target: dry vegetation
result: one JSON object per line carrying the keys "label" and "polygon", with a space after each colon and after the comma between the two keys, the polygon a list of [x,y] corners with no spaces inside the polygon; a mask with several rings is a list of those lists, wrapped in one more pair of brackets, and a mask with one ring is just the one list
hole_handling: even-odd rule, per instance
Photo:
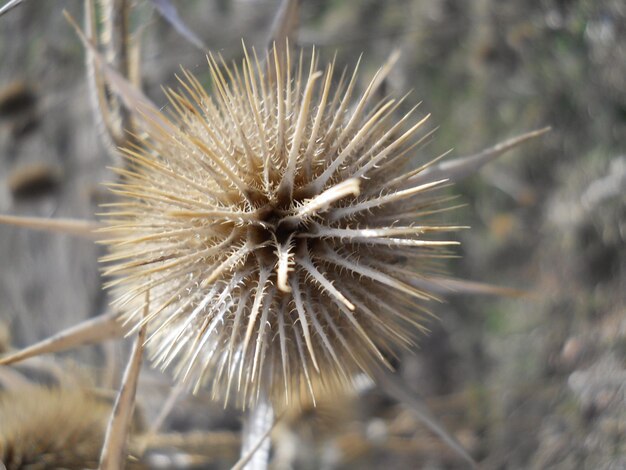
{"label": "dry vegetation", "polygon": [[[305,3],[298,43],[317,46],[326,59],[337,50],[339,67],[352,64],[364,52],[364,83],[396,47],[403,53],[387,84],[387,93],[401,96],[408,88],[440,127],[426,151],[434,156],[454,147],[456,154],[468,154],[504,138],[551,124],[552,133],[511,153],[455,189],[469,208],[456,213],[453,222],[473,227],[461,235],[461,259],[449,262],[449,270],[459,277],[527,290],[530,294],[520,299],[454,297],[435,311],[441,320],[432,322],[416,353],[403,355],[397,366],[407,384],[427,397],[428,404],[484,468],[626,468],[626,247],[626,9],[620,0],[513,2],[486,0],[429,2],[424,0],[318,0]],[[99,140],[88,103],[84,75],[83,48],[61,13],[63,7],[80,19],[81,7],[77,2],[29,0],[0,20],[0,213],[89,219],[110,196],[98,184],[111,179],[110,161]],[[404,407],[371,389],[356,400],[349,395],[298,414],[284,416],[274,434],[276,469],[293,460],[295,468],[465,468],[465,464],[422,427]],[[109,299],[102,293],[97,257],[103,253],[92,242],[2,226],[0,232],[0,319],[9,329],[14,347],[29,345],[82,319],[103,313]],[[181,17],[210,49],[238,59],[241,53],[240,37],[261,48],[278,2],[266,0],[178,1]],[[164,425],[167,432],[212,431],[187,440],[187,462],[198,462],[195,468],[227,468],[235,460],[241,416],[200,395],[182,399]],[[166,104],[159,85],[172,85],[181,64],[205,81],[208,71],[203,52],[182,38],[152,10],[148,2],[138,2],[137,22],[143,25],[143,86],[156,104]],[[107,344],[66,353],[64,357],[87,365],[100,386],[111,387],[117,375],[103,368],[105,357],[126,358],[124,348]],[[156,417],[169,391],[166,377],[147,369],[140,383],[138,401],[148,423]],[[0,352],[7,341],[0,322]]]}

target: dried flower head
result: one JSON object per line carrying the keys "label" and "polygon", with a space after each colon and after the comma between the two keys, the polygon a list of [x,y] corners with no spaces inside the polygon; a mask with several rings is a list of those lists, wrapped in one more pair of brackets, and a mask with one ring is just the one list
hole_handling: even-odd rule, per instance
{"label": "dried flower head", "polygon": [[[148,324],[147,348],[153,363],[164,368],[173,365],[177,377],[200,386],[207,383],[214,395],[227,400],[233,393],[239,405],[253,404],[262,393],[278,405],[295,397],[349,386],[355,374],[382,366],[398,347],[412,345],[412,333],[422,328],[423,303],[435,298],[424,289],[425,278],[448,247],[457,242],[439,239],[441,233],[459,228],[426,223],[428,215],[441,210],[445,197],[432,194],[447,180],[430,180],[424,172],[428,165],[407,171],[413,148],[425,138],[420,130],[425,118],[407,127],[412,111],[398,121],[394,117],[401,100],[375,98],[384,71],[379,71],[359,99],[353,99],[358,70],[335,83],[333,62],[320,73],[314,52],[308,66],[301,57],[294,74],[288,59],[282,64],[276,51],[267,60],[271,73],[247,52],[240,69],[209,59],[214,93],[211,97],[195,77],[186,72],[180,81],[184,91],[167,91],[173,111],[168,117],[146,113],[147,130],[135,147],[126,150],[127,169],[120,169],[121,182],[110,186],[121,198],[107,214],[110,254],[104,258],[114,291],[114,305],[123,312],[125,320],[136,327]],[[150,307],[144,312],[146,294]]]}
{"label": "dried flower head", "polygon": [[[81,390],[74,389],[51,388],[35,385],[28,385],[12,391],[3,391],[0,395],[0,464],[4,464],[7,470],[30,468],[57,469],[97,468],[111,406],[106,401]],[[129,468],[143,468],[134,463]]]}

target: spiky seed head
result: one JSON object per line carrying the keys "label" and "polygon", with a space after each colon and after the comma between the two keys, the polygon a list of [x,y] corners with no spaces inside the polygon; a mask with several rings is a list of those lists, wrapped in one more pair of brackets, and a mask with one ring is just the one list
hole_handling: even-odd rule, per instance
{"label": "spiky seed head", "polygon": [[[332,62],[320,72],[314,51],[306,65],[301,57],[295,70],[274,51],[267,69],[247,50],[240,68],[209,57],[213,92],[210,96],[196,78],[185,71],[180,91],[168,90],[172,113],[144,115],[146,131],[136,146],[125,151],[128,167],[118,170],[123,179],[111,189],[122,198],[108,213],[110,255],[104,258],[115,294],[114,305],[122,311],[124,320],[137,328],[146,322],[149,328],[148,349],[152,362],[163,368],[173,367],[177,379],[191,382],[197,388],[205,384],[220,399],[234,397],[238,406],[252,405],[262,393],[277,406],[305,394],[314,398],[322,392],[350,386],[355,375],[386,364],[386,358],[400,346],[412,345],[412,335],[422,327],[423,303],[435,298],[423,289],[423,279],[453,242],[432,237],[455,228],[426,223],[428,215],[441,210],[442,197],[432,194],[446,181],[411,182],[423,168],[406,169],[414,148],[424,137],[422,122],[409,115],[393,119],[401,100],[375,98],[383,71],[376,75],[363,94],[355,98],[358,64],[353,74],[336,79]],[[149,314],[143,315],[145,292],[150,291]]]}
{"label": "spiky seed head", "polygon": [[[80,389],[51,388],[37,385],[29,385],[13,391],[4,391],[0,393],[0,461],[8,470],[28,468],[57,469],[74,469],[97,468],[111,406],[108,402]],[[126,468],[142,468],[136,461]]]}

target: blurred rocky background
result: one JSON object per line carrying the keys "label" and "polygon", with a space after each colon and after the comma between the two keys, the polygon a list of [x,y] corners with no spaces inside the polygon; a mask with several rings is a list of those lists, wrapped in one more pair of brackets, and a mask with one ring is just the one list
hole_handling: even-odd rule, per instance
{"label": "blurred rocky background", "polygon": [[[467,206],[446,216],[473,229],[462,233],[461,259],[450,260],[448,270],[458,277],[526,290],[522,298],[458,296],[435,308],[440,320],[432,322],[419,350],[402,358],[398,368],[410,387],[423,394],[435,412],[485,469],[626,469],[626,4],[620,0],[545,0],[505,2],[494,0],[305,0],[297,44],[318,47],[325,58],[337,53],[339,65],[352,65],[363,52],[364,83],[396,48],[402,55],[388,82],[386,93],[400,96],[412,88],[409,103],[419,102],[438,129],[432,141],[416,158],[427,159],[452,148],[455,155],[469,154],[525,131],[550,125],[552,132],[507,154],[453,190]],[[83,48],[61,13],[63,9],[82,19],[82,3],[77,0],[31,0],[0,18],[0,213],[93,219],[98,205],[109,197],[99,183],[112,179],[106,167],[112,163],[100,143],[87,98]],[[345,397],[284,419],[274,435],[274,468],[463,469],[465,464],[420,425],[404,407],[372,389],[357,399]],[[0,339],[19,348],[106,309],[97,262],[100,249],[87,241],[1,226],[0,243]],[[185,25],[211,50],[233,59],[241,58],[241,40],[262,49],[279,4],[277,0],[173,0]],[[159,104],[165,104],[160,85],[173,85],[181,64],[201,77],[206,76],[205,51],[181,35],[156,12],[149,0],[138,0],[133,20],[141,32],[144,90]],[[200,397],[183,399],[165,426],[173,432],[199,429],[237,433],[242,416]],[[156,415],[167,392],[167,380],[154,371],[143,378],[139,402],[147,417]],[[96,368],[102,365],[107,346],[83,349],[61,356]],[[236,456],[236,438],[232,455],[208,455],[193,468],[227,468]]]}

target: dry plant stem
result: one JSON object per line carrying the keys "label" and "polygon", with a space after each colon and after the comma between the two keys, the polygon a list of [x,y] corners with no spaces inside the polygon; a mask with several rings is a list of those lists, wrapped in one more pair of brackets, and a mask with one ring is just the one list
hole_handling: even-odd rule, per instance
{"label": "dry plant stem", "polygon": [[[96,9],[95,0],[85,0],[85,35],[92,48],[87,48],[86,59],[87,81],[91,106],[101,138],[109,154],[115,162],[119,162],[118,148],[128,146],[135,126],[131,115],[134,110],[121,101],[105,78],[101,70],[101,64],[104,63],[137,86],[139,85],[139,49],[137,44],[131,44],[129,27],[130,0],[97,0],[99,9]],[[99,45],[105,50],[102,57],[97,53]],[[98,33],[98,24],[102,24],[100,35]],[[97,11],[101,11],[101,17],[97,18]]]}
{"label": "dry plant stem", "polygon": [[151,436],[141,436],[142,440],[147,440],[140,445],[147,449],[152,449],[175,448],[180,451],[192,454],[203,454],[210,458],[216,459],[225,458],[233,459],[238,453],[241,442],[241,437],[239,432],[233,431],[188,431],[183,433],[170,433],[158,434]]}
{"label": "dry plant stem", "polygon": [[87,320],[75,326],[69,328],[59,333],[40,342],[19,351],[0,358],[0,365],[7,365],[40,355],[58,352],[89,344],[99,343],[108,339],[117,338],[123,335],[124,329],[115,315],[111,313],[107,313],[95,318]]}
{"label": "dry plant stem", "polygon": [[107,63],[106,59],[98,50],[96,46],[90,38],[85,35],[78,25],[75,20],[68,12],[64,11],[64,14],[67,20],[76,32],[87,51],[93,56],[97,74],[101,74],[107,84],[117,95],[122,101],[126,108],[136,111],[135,118],[140,119],[143,130],[168,130],[168,126],[161,113],[157,107],[130,81]]}
{"label": "dry plant stem", "polygon": [[5,5],[0,8],[0,17],[5,14],[7,13],[14,8],[20,5],[25,0],[9,0]]}
{"label": "dry plant stem", "polygon": [[432,291],[448,295],[461,294],[468,294],[489,295],[509,297],[521,297],[529,293],[518,289],[503,287],[491,284],[459,279],[439,277],[433,277],[429,280],[432,284]]}
{"label": "dry plant stem", "polygon": [[[36,374],[41,373],[46,375],[50,379],[48,383],[57,385],[62,387],[73,388],[82,387],[83,385],[81,381],[75,376],[71,374],[68,374],[65,366],[60,364],[53,358],[35,357],[27,359],[23,364],[25,370]],[[6,367],[0,367],[0,370],[14,370],[18,368]]]}
{"label": "dry plant stem", "polygon": [[[113,120],[109,106],[104,79],[95,60],[95,56],[91,50],[87,48],[85,53],[86,73],[87,84],[91,108],[95,123],[102,142],[110,156],[115,160],[117,156],[116,148],[119,143],[120,136],[116,134],[113,125]],[[98,44],[97,26],[98,22],[94,0],[84,0],[85,16],[85,35],[92,44]]]}
{"label": "dry plant stem", "polygon": [[269,50],[275,43],[279,49],[279,54],[284,56],[285,50],[287,43],[294,45],[296,44],[296,34],[299,24],[299,20],[300,0],[283,0],[274,20],[267,43]]}
{"label": "dry plant stem", "polygon": [[204,52],[208,51],[208,48],[203,41],[195,32],[190,29],[180,16],[174,3],[169,0],[152,0],[153,7],[159,12],[162,18],[166,21],[184,38],[191,44]]}
{"label": "dry plant stem", "polygon": [[125,77],[129,77],[129,39],[130,35],[129,28],[129,20],[130,2],[127,0],[100,0],[101,7],[103,15],[101,20],[103,24],[103,29],[101,37],[101,42],[105,47],[107,60],[110,65]]}
{"label": "dry plant stem", "polygon": [[251,408],[246,415],[242,432],[243,434],[242,440],[241,459],[233,466],[233,470],[267,470],[269,462],[269,452],[271,443],[269,435],[279,419],[275,419],[272,406],[267,399],[261,398],[254,407]]}
{"label": "dry plant stem", "polygon": [[0,224],[4,224],[19,227],[45,231],[51,233],[58,233],[71,235],[94,240],[97,239],[96,231],[103,227],[99,223],[91,221],[71,219],[53,219],[38,217],[14,216],[0,214]]}
{"label": "dry plant stem", "polygon": [[506,152],[530,140],[538,137],[550,131],[550,127],[541,128],[515,137],[499,143],[474,155],[458,158],[446,161],[433,165],[407,180],[407,184],[413,185],[442,178],[446,178],[450,181],[457,181],[465,178],[475,173],[486,164],[494,160]]}
{"label": "dry plant stem", "polygon": [[[135,340],[131,356],[124,374],[119,392],[108,424],[99,465],[99,470],[122,470],[126,461],[126,449],[134,408],[136,391],[142,358],[144,344],[147,332],[147,328],[145,324],[140,330]],[[146,292],[144,311],[145,316],[149,310],[149,294]]]}
{"label": "dry plant stem", "polygon": [[295,51],[298,25],[299,27],[300,0],[282,0],[271,27],[267,42],[267,49],[270,53],[265,56],[266,66],[266,71],[269,83],[276,83],[277,63],[283,70],[290,57]]}
{"label": "dry plant stem", "polygon": [[445,296],[470,294],[477,295],[489,295],[509,297],[521,297],[528,293],[521,290],[484,283],[459,279],[436,276],[428,278],[415,278],[411,281],[412,285],[422,290]]}
{"label": "dry plant stem", "polygon": [[[130,36],[129,23],[130,0],[100,0],[100,6],[102,13],[101,21],[103,25],[100,43],[104,46],[107,63],[122,76],[128,79],[131,68],[129,62],[129,40]],[[112,117],[111,128],[113,132],[114,140],[118,146],[124,146],[127,142],[128,133],[133,131],[129,110],[122,104],[117,96],[113,95],[109,99],[108,106]]]}

